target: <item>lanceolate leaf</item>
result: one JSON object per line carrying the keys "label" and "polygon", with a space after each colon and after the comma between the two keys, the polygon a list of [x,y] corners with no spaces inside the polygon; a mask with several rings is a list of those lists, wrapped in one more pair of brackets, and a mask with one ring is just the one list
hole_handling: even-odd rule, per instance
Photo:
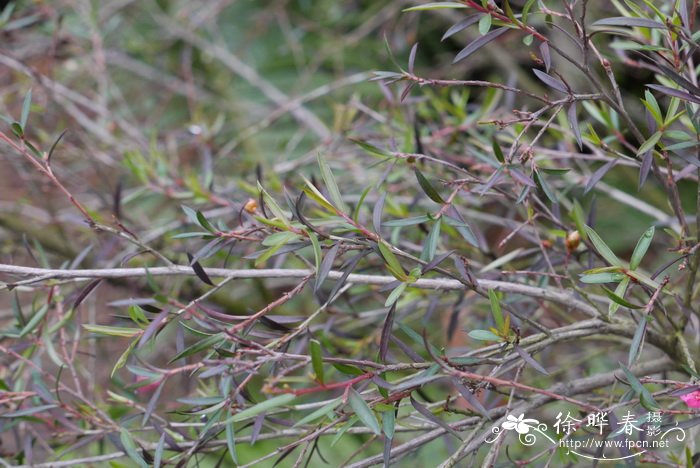
{"label": "lanceolate leaf", "polygon": [[479,21],[483,14],[476,14],[467,17],[455,24],[447,30],[441,39],[443,41],[457,33],[462,31]]}
{"label": "lanceolate leaf", "polygon": [[647,251],[653,239],[655,230],[655,226],[652,226],[644,232],[644,233],[640,238],[637,244],[630,260],[630,269],[634,270],[638,267]]}
{"label": "lanceolate leaf", "polygon": [[604,18],[593,23],[592,26],[604,26],[627,27],[639,27],[648,28],[665,29],[665,24],[647,18],[629,17],[612,17],[610,18]]}
{"label": "lanceolate leaf", "polygon": [[385,319],[382,331],[380,342],[380,351],[379,355],[381,361],[385,362],[392,331],[396,306],[395,302],[390,308]]}
{"label": "lanceolate leaf", "polygon": [[642,144],[639,148],[637,152],[637,156],[644,154],[649,151],[653,150],[656,145],[660,139],[662,135],[662,131],[657,131],[652,135],[644,142]]}
{"label": "lanceolate leaf", "polygon": [[351,388],[348,397],[348,402],[357,416],[363,424],[377,435],[381,435],[381,430],[378,422],[373,412],[358,392]]}
{"label": "lanceolate leaf", "polygon": [[567,115],[569,120],[569,124],[571,127],[577,141],[580,150],[584,149],[583,148],[583,144],[580,130],[577,117],[576,103],[572,102],[569,107],[567,111]]}
{"label": "lanceolate leaf", "polygon": [[694,95],[687,92],[683,90],[676,89],[661,85],[650,84],[645,86],[658,91],[670,96],[679,98],[686,101],[695,103],[700,104],[700,95]]}
{"label": "lanceolate leaf", "polygon": [[422,415],[432,422],[441,427],[454,436],[459,440],[463,440],[461,436],[451,427],[444,421],[435,415],[426,407],[417,401],[410,395],[410,401],[413,407]]}
{"label": "lanceolate leaf", "polygon": [[[641,309],[645,306],[642,305],[634,304],[626,300],[619,294],[617,290],[613,291],[605,287],[602,287],[607,296],[613,301],[618,304],[631,309]],[[629,281],[624,281],[619,284],[621,285],[623,284],[628,285]],[[626,279],[630,279],[627,276]]]}
{"label": "lanceolate leaf", "polygon": [[425,4],[404,9],[405,10],[401,10],[405,12],[416,11],[428,10],[445,9],[460,9],[467,8],[466,6],[460,3],[452,2],[431,2]]}
{"label": "lanceolate leaf", "polygon": [[324,370],[322,356],[322,352],[320,343],[316,340],[309,340],[309,350],[312,362],[312,366],[317,380],[323,385],[325,381],[324,374]]}
{"label": "lanceolate leaf", "polygon": [[466,58],[490,42],[494,40],[504,33],[509,29],[504,27],[503,27],[498,29],[493,30],[482,36],[481,36],[472,42],[459,52],[455,58],[452,63],[454,64]]}
{"label": "lanceolate leaf", "polygon": [[628,355],[628,366],[632,366],[637,359],[641,352],[643,345],[647,327],[647,321],[645,317],[642,317],[638,325],[634,335],[631,343],[630,348]]}
{"label": "lanceolate leaf", "polygon": [[607,173],[613,167],[617,164],[617,159],[613,159],[607,163],[596,170],[591,176],[588,181],[584,190],[584,194],[588,193]]}
{"label": "lanceolate leaf", "polygon": [[414,168],[414,171],[419,184],[425,193],[430,199],[439,204],[444,204],[445,202],[440,195],[427,178],[416,168]]}
{"label": "lanceolate leaf", "polygon": [[583,226],[591,242],[600,255],[609,263],[613,266],[624,266],[624,262],[620,260],[594,230],[588,226]]}
{"label": "lanceolate leaf", "polygon": [[520,355],[522,359],[539,372],[546,375],[549,375],[549,372],[538,362],[524,349],[521,347],[516,345],[514,348],[516,352]]}
{"label": "lanceolate leaf", "polygon": [[551,88],[564,93],[569,93],[569,89],[567,87],[561,80],[557,79],[546,73],[536,69],[533,69],[534,74],[544,83]]}

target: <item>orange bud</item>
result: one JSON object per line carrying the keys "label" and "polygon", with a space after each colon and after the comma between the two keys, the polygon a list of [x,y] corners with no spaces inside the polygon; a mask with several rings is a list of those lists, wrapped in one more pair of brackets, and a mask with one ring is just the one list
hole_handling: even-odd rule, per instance
{"label": "orange bud", "polygon": [[252,198],[250,198],[245,204],[243,208],[247,212],[252,214],[256,212],[258,207],[258,204],[256,200]]}

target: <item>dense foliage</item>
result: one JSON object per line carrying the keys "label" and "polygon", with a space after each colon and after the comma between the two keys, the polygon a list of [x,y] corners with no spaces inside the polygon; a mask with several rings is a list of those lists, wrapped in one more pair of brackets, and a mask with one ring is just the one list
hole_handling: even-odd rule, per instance
{"label": "dense foliage", "polygon": [[[566,465],[606,457],[671,466],[693,466],[697,461],[699,317],[698,297],[700,176],[699,2],[639,0],[402,1],[170,2],[17,2],[1,13],[0,196],[0,456],[10,466],[165,466],[385,466]],[[637,441],[668,438],[667,447],[571,445],[567,442],[595,439]]]}

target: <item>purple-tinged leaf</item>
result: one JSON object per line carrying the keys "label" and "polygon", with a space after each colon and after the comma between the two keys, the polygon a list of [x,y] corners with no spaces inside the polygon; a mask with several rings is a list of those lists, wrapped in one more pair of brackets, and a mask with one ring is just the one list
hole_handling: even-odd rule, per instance
{"label": "purple-tinged leaf", "polygon": [[681,18],[682,25],[687,28],[690,28],[690,22],[688,12],[688,7],[687,0],[680,0],[678,10],[679,10],[679,14]]}
{"label": "purple-tinged leaf", "polygon": [[587,183],[584,190],[584,194],[587,194],[606,174],[613,166],[617,164],[617,159],[613,159],[598,169],[592,174]]}
{"label": "purple-tinged leaf", "polygon": [[545,67],[546,72],[548,73],[551,67],[551,58],[550,49],[548,43],[549,42],[542,42],[539,47]]}
{"label": "purple-tinged leaf", "polygon": [[266,414],[261,412],[255,419],[252,430],[251,435],[251,439],[250,444],[253,445],[257,440],[261,432],[265,418]]}
{"label": "purple-tinged leaf", "polygon": [[291,330],[290,328],[285,326],[266,316],[261,316],[259,320],[261,324],[273,330],[284,332],[290,332]]}
{"label": "purple-tinged leaf", "polygon": [[87,297],[102,281],[102,279],[97,279],[91,281],[88,285],[84,287],[75,300],[71,309],[75,310]]}
{"label": "purple-tinged leaf", "polygon": [[514,348],[516,352],[520,355],[520,357],[532,367],[539,372],[545,375],[549,375],[549,372],[538,362],[524,349],[521,347],[516,345]]}
{"label": "purple-tinged leaf", "polygon": [[[653,59],[655,66],[662,70],[666,76],[672,80],[677,84],[695,96],[700,96],[700,88],[670,67],[661,62]],[[649,59],[651,57],[644,56]]]}
{"label": "purple-tinged leaf", "polygon": [[455,24],[447,30],[440,40],[443,41],[457,33],[462,31],[479,21],[483,14],[476,14],[467,17]]}
{"label": "purple-tinged leaf", "polygon": [[219,249],[215,248],[221,243],[226,242],[226,239],[221,237],[217,237],[207,243],[194,254],[190,260],[190,265],[195,262],[197,262],[200,260],[205,259],[216,253]]}
{"label": "purple-tinged leaf", "polygon": [[391,336],[391,341],[399,347],[405,355],[409,357],[413,362],[417,363],[424,362],[424,359],[413,350],[412,348],[402,341],[394,336]]}
{"label": "purple-tinged leaf", "polygon": [[695,103],[700,104],[700,96],[694,95],[682,90],[676,89],[661,85],[649,84],[645,86],[658,91],[664,94],[681,99],[687,101]]}
{"label": "purple-tinged leaf", "polygon": [[166,309],[163,309],[149,324],[145,330],[138,343],[137,348],[138,349],[142,348],[150,338],[156,334],[156,333],[161,327],[162,322],[166,319],[170,312]]}
{"label": "purple-tinged leaf", "polygon": [[369,250],[360,253],[348,260],[341,268],[343,270],[343,274],[338,280],[329,295],[330,299],[334,297],[346,282],[348,277],[355,269],[362,258],[369,254]]}
{"label": "purple-tinged leaf", "polygon": [[386,192],[383,192],[378,199],[374,207],[372,219],[375,232],[379,234],[381,229],[381,220],[385,202]]}
{"label": "purple-tinged leaf", "polygon": [[644,315],[640,321],[635,332],[630,348],[628,356],[628,366],[632,366],[639,356],[643,345],[646,331],[647,327],[647,321]]}
{"label": "purple-tinged leaf", "polygon": [[583,150],[583,144],[580,130],[577,117],[576,103],[572,102],[567,111],[567,114],[570,126],[574,134],[580,150]]}
{"label": "purple-tinged leaf", "polygon": [[163,388],[166,382],[164,377],[160,382],[158,386],[149,400],[147,407],[142,420],[142,426],[145,426],[153,412],[158,401]]}
{"label": "purple-tinged leaf", "polygon": [[371,380],[374,384],[381,388],[388,390],[392,390],[395,386],[393,385],[380,377],[379,377],[375,375]]}
{"label": "purple-tinged leaf", "polygon": [[508,30],[508,28],[503,27],[498,29],[493,30],[486,34],[478,38],[472,42],[459,52],[455,58],[452,63],[454,64],[464,59],[484,46],[497,38]]}
{"label": "purple-tinged leaf", "polygon": [[656,29],[665,29],[666,27],[664,24],[657,21],[645,18],[631,17],[613,17],[609,18],[605,18],[597,21],[592,24],[593,27],[602,26],[636,27]]}
{"label": "purple-tinged leaf", "polygon": [[639,177],[639,183],[638,190],[640,190],[644,184],[647,178],[651,168],[653,160],[653,151],[648,151],[643,157],[642,163],[640,168]]}
{"label": "purple-tinged leaf", "polygon": [[484,186],[479,190],[479,195],[482,196],[492,188],[499,180],[502,173],[502,170],[504,166],[500,166],[489,178]]}
{"label": "purple-tinged leaf", "polygon": [[512,166],[509,166],[508,170],[512,178],[517,181],[524,185],[529,186],[535,188],[537,187],[536,183],[529,177],[524,174],[517,169]]}
{"label": "purple-tinged leaf", "polygon": [[410,93],[410,92],[415,85],[415,82],[409,82],[405,87],[400,96],[399,102],[403,103],[406,98]]}
{"label": "purple-tinged leaf", "polygon": [[482,404],[479,399],[456,377],[452,379],[452,383],[466,401],[471,406],[483,416],[490,420],[488,411]]}
{"label": "purple-tinged leaf", "polygon": [[700,385],[690,385],[692,386],[685,387],[668,393],[670,394],[668,395],[678,397],[684,395],[685,395],[696,392],[696,391],[700,390]]}
{"label": "purple-tinged leaf", "polygon": [[436,267],[441,263],[455,251],[451,250],[436,257],[428,263],[421,268],[421,274],[424,274],[430,271]]}
{"label": "purple-tinged leaf", "polygon": [[391,451],[392,447],[393,438],[385,437],[384,439],[382,456],[383,460],[383,465],[385,468],[389,468],[390,466]]}
{"label": "purple-tinged leaf", "polygon": [[34,414],[42,412],[58,407],[58,405],[54,404],[47,404],[49,405],[44,405],[16,410],[11,412],[4,413],[0,415],[1,418],[14,418],[19,417],[30,416]]}
{"label": "purple-tinged leaf", "polygon": [[388,347],[392,331],[395,312],[396,307],[396,303],[394,303],[389,310],[385,319],[384,324],[382,328],[380,343],[380,348],[379,357],[382,362],[386,362],[386,356],[388,351]]}
{"label": "purple-tinged leaf", "polygon": [[465,258],[460,256],[453,258],[453,262],[461,277],[470,285],[474,287],[478,285],[477,281],[471,272],[467,262],[469,261]]}
{"label": "purple-tinged leaf", "polygon": [[533,69],[534,74],[545,84],[551,88],[558,91],[569,94],[569,89],[561,80],[557,79],[546,73],[536,69]]}
{"label": "purple-tinged leaf", "polygon": [[457,438],[461,441],[463,440],[461,436],[450,426],[444,421],[439,418],[435,415],[426,407],[417,401],[409,394],[410,401],[413,407],[422,415],[432,422],[446,430],[449,433]]}
{"label": "purple-tinged leaf", "polygon": [[337,242],[327,253],[320,265],[318,271],[316,275],[316,279],[314,287],[314,291],[316,291],[320,288],[327,277],[332,268],[335,259],[341,244]]}
{"label": "purple-tinged leaf", "polygon": [[187,253],[187,256],[189,260],[194,272],[200,280],[209,285],[216,286],[209,277],[203,268],[199,263],[200,262],[193,261],[193,258],[191,254]]}
{"label": "purple-tinged leaf", "polygon": [[418,43],[415,43],[412,47],[410,53],[408,63],[408,72],[412,74],[413,74],[416,55],[417,51]]}

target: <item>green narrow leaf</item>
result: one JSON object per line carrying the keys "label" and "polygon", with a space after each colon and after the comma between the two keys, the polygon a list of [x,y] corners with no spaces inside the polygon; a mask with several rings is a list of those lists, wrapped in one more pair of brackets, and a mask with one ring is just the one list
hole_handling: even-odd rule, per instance
{"label": "green narrow leaf", "polygon": [[241,421],[247,419],[274,408],[288,404],[296,398],[296,396],[292,394],[284,394],[269,399],[255,405],[237,413],[228,420],[235,422]]}
{"label": "green narrow leaf", "polygon": [[588,240],[587,233],[585,229],[585,216],[582,208],[578,200],[574,200],[572,208],[570,214],[574,222],[581,237],[584,241]]}
{"label": "green narrow leaf", "polygon": [[141,334],[142,330],[138,328],[117,327],[100,325],[87,324],[83,324],[82,327],[88,331],[93,333],[110,336],[123,337],[130,338]]}
{"label": "green narrow leaf", "polygon": [[200,226],[208,231],[213,233],[217,231],[200,211],[196,211],[196,216]]}
{"label": "green narrow leaf", "polygon": [[20,124],[23,130],[27,129],[26,128],[26,123],[27,123],[31,105],[32,97],[32,90],[30,89],[26,95],[23,104],[21,112]]}
{"label": "green narrow leaf", "polygon": [[277,203],[262,186],[258,181],[257,186],[258,190],[262,193],[264,202],[270,210],[275,217],[287,227],[291,227],[288,218],[284,212]]}
{"label": "green narrow leaf", "polygon": [[127,455],[136,463],[143,468],[147,468],[149,466],[138,452],[138,448],[136,444],[129,433],[127,429],[123,428],[120,431],[120,440],[124,448]]}
{"label": "green narrow leaf", "polygon": [[494,136],[492,139],[492,148],[495,156],[498,161],[502,163],[505,163],[505,158],[501,148],[496,138]]}
{"label": "green narrow leaf", "polygon": [[609,263],[614,266],[624,266],[624,262],[621,261],[612,251],[607,245],[593,229],[586,225],[585,224],[584,228],[588,237],[595,248],[602,257]]}
{"label": "green narrow leaf", "polygon": [[355,413],[360,420],[362,422],[377,435],[381,435],[381,430],[378,422],[373,412],[361,396],[357,392],[357,391],[351,388],[348,397],[349,403]]}
{"label": "green narrow leaf", "polygon": [[444,204],[445,202],[443,199],[427,178],[414,166],[414,172],[419,183],[424,192],[430,199],[439,204]]}
{"label": "green narrow leaf", "polygon": [[613,282],[616,283],[621,281],[627,276],[622,273],[606,272],[607,273],[602,273],[586,274],[582,275],[580,279],[582,283],[590,284],[594,284],[609,283]]}
{"label": "green narrow leaf", "polygon": [[630,262],[630,269],[635,270],[640,265],[641,261],[646,253],[653,239],[656,227],[652,226],[646,230],[640,238],[633,252]]}
{"label": "green narrow leaf", "polygon": [[317,380],[323,385],[325,381],[324,374],[324,370],[322,356],[322,352],[320,343],[317,340],[313,339],[309,341],[309,350],[312,362],[312,367]]}
{"label": "green narrow leaf", "polygon": [[555,194],[545,179],[540,173],[539,171],[534,171],[535,180],[537,184],[547,197],[552,203],[557,203],[557,198]]}
{"label": "green narrow leaf", "polygon": [[384,305],[385,307],[389,307],[393,305],[398,300],[400,296],[407,287],[407,283],[401,283],[393,290],[387,298]]}
{"label": "green narrow leaf", "polygon": [[662,135],[662,131],[657,131],[644,142],[639,148],[637,152],[637,156],[640,156],[653,149],[660,139]]}
{"label": "green narrow leaf", "polygon": [[421,254],[421,259],[428,262],[432,261],[435,256],[440,235],[442,218],[438,218],[434,224],[427,237],[425,241],[425,244]]}
{"label": "green narrow leaf", "polygon": [[398,259],[393,253],[388,245],[384,241],[380,241],[377,245],[384,259],[387,266],[394,276],[403,281],[406,279],[406,275]]}
{"label": "green narrow leaf", "polygon": [[486,15],[482,16],[478,23],[478,28],[479,32],[482,36],[488,33],[491,27],[492,21],[492,16],[489,14],[484,14]]}
{"label": "green narrow leaf", "polygon": [[49,309],[49,304],[44,304],[32,317],[29,321],[19,333],[19,337],[22,338],[36,329],[47,313]]}
{"label": "green narrow leaf", "polygon": [[313,248],[315,261],[315,265],[316,275],[319,271],[322,258],[322,254],[320,244],[316,235],[311,231],[306,230],[307,234],[311,242]]}
{"label": "green narrow leaf", "polygon": [[630,348],[628,355],[628,366],[632,366],[641,353],[642,348],[647,327],[647,322],[646,317],[642,317],[638,325],[634,335],[631,343]]}
{"label": "green narrow leaf", "polygon": [[483,341],[502,341],[503,339],[497,335],[490,331],[486,330],[482,330],[476,329],[478,330],[473,330],[468,333],[468,336],[476,340]]}
{"label": "green narrow leaf", "polygon": [[646,389],[636,377],[627,367],[621,364],[621,367],[632,389],[640,398],[640,402],[646,409],[650,405],[655,408],[659,408],[659,406],[647,389]]}
{"label": "green narrow leaf", "polygon": [[610,315],[614,314],[616,312],[620,305],[626,305],[619,302],[627,302],[623,299],[631,279],[626,275],[620,282],[612,294],[612,296],[608,294],[612,302],[609,305],[608,311]]}
{"label": "green narrow leaf", "polygon": [[125,365],[127,361],[129,356],[139,341],[140,340],[136,339],[131,342],[130,344],[122,354],[115,364],[110,374],[110,378],[113,378],[117,370],[121,369]]}
{"label": "green narrow leaf", "polygon": [[[235,433],[233,424],[232,417],[228,417],[225,427],[226,437],[228,452],[230,457],[233,462],[234,466],[238,466],[239,464],[237,457],[236,447],[235,442]],[[232,414],[229,412],[230,416]]]}
{"label": "green narrow leaf", "polygon": [[328,190],[331,199],[338,209],[339,209],[347,214],[347,207],[343,201],[335,179],[327,162],[320,152],[317,156],[318,163],[321,171],[321,176]]}
{"label": "green narrow leaf", "polygon": [[329,416],[333,414],[333,410],[341,403],[341,398],[336,398],[338,399],[333,400],[327,404],[309,414],[295,423],[292,427],[297,427],[314,421],[322,417]]}
{"label": "green narrow leaf", "polygon": [[504,326],[504,320],[502,311],[497,293],[492,289],[488,289],[488,295],[490,302],[491,310],[497,330],[503,330]]}
{"label": "green narrow leaf", "polygon": [[201,351],[215,349],[225,338],[224,333],[220,332],[209,336],[193,344],[174,356],[169,362],[172,363],[182,358],[187,357]]}

